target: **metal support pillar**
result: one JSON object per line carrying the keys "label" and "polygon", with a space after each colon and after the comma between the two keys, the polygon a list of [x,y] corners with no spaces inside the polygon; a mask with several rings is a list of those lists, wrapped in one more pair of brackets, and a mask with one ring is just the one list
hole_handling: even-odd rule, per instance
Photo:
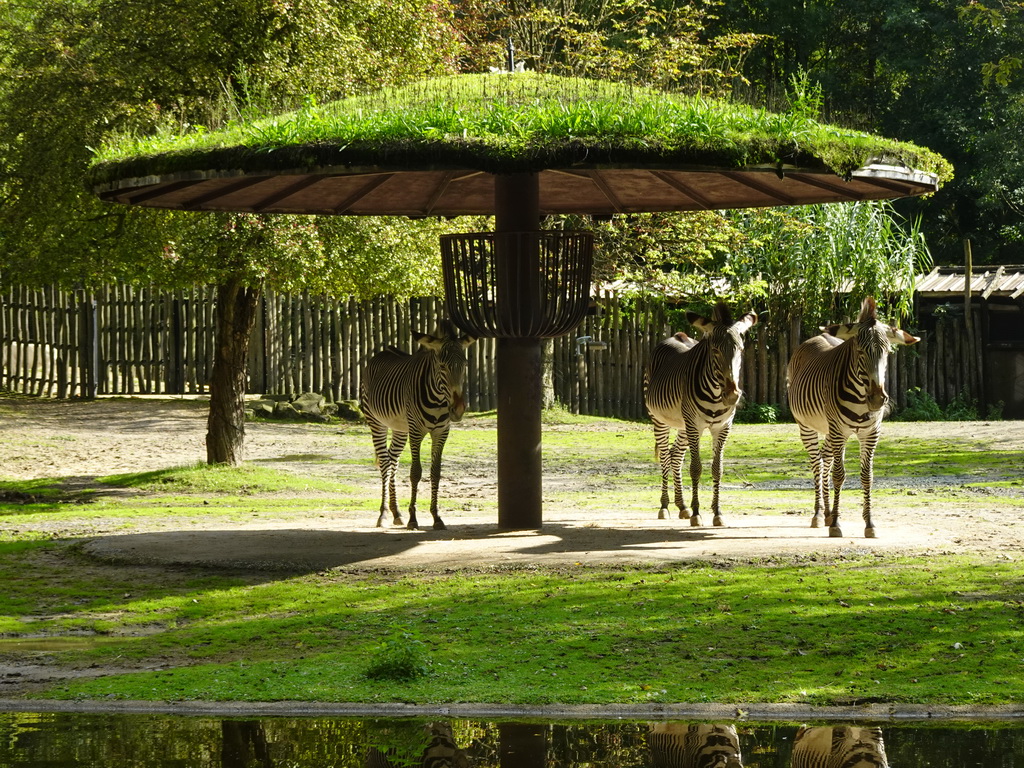
{"label": "metal support pillar", "polygon": [[[542,391],[541,338],[499,338],[496,349],[498,474],[498,528],[505,530],[539,529],[542,524],[542,482],[541,435]],[[535,173],[496,175],[495,184],[495,233],[532,232],[539,230],[539,179]],[[519,279],[508,279],[508,285],[497,285],[499,302],[525,310],[524,302],[534,301],[529,290],[521,291],[519,286],[530,286],[532,276],[539,275],[540,265],[536,248],[511,247],[517,252],[504,252],[504,244],[521,243],[522,239],[498,237],[496,244],[499,248],[496,254],[499,275],[518,275]]]}

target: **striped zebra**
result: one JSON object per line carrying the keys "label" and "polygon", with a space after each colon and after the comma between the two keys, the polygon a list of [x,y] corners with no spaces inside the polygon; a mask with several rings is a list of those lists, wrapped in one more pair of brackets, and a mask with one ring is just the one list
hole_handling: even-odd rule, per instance
{"label": "striped zebra", "polygon": [[[792,356],[787,371],[789,405],[799,428],[802,441],[809,455],[815,489],[815,504],[811,527],[829,526],[830,537],[841,537],[839,510],[840,493],[846,476],[844,465],[846,443],[851,435],[857,435],[860,447],[860,476],[863,493],[864,537],[873,538],[876,533],[871,517],[871,499],[873,455],[880,436],[881,424],[889,399],[885,386],[888,358],[895,345],[911,345],[921,340],[900,329],[883,324],[877,318],[877,305],[870,296],[863,303],[857,322],[822,327],[823,333],[803,342]],[[829,476],[831,476],[833,500],[829,504]]]}
{"label": "striped zebra", "polygon": [[411,453],[411,492],[408,529],[418,529],[416,505],[418,483],[422,475],[420,448],[424,437],[429,434],[431,439],[431,510],[434,530],[446,529],[436,509],[443,449],[452,423],[462,418],[466,405],[463,396],[463,383],[467,364],[466,349],[475,339],[469,336],[460,336],[450,322],[443,321],[436,336],[419,333],[413,334],[420,348],[412,355],[390,347],[376,354],[368,361],[361,380],[360,403],[362,411],[370,428],[382,484],[380,512],[377,525],[382,528],[389,508],[394,526],[403,524],[395,492],[395,476],[400,456],[408,440]]}
{"label": "striped zebra", "polygon": [[881,729],[877,727],[843,726],[800,727],[795,737],[792,754],[792,768],[887,768],[888,764],[883,742]]}
{"label": "striped zebra", "polygon": [[738,733],[732,724],[693,724],[670,722],[654,723],[648,736],[648,743],[654,768],[743,768]]}
{"label": "striped zebra", "polygon": [[[647,409],[654,425],[656,458],[660,461],[662,473],[660,519],[667,519],[669,510],[669,481],[674,485],[674,500],[681,519],[689,518],[692,526],[702,525],[699,510],[698,485],[702,470],[699,448],[700,437],[706,429],[711,432],[713,447],[712,472],[713,484],[712,499],[713,525],[723,526],[719,505],[719,492],[724,448],[741,394],[738,381],[742,359],[743,335],[758,321],[755,314],[745,314],[738,322],[732,319],[729,309],[721,302],[715,306],[710,319],[693,312],[687,312],[687,320],[703,333],[698,343],[681,332],[662,341],[653,350],[644,375],[644,396]],[[691,510],[687,509],[682,490],[682,464],[687,448],[690,452]],[[670,443],[670,431],[674,427],[677,431],[675,441]]]}

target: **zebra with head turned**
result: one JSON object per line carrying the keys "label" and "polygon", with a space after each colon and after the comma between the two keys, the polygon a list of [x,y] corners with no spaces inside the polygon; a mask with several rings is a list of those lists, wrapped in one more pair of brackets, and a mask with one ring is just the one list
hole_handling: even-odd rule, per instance
{"label": "zebra with head turned", "polygon": [[420,348],[412,355],[390,347],[374,355],[366,365],[361,381],[360,406],[370,428],[382,485],[380,512],[376,526],[382,527],[389,508],[395,525],[402,525],[395,492],[395,475],[399,458],[408,440],[411,452],[411,492],[408,529],[418,528],[416,504],[417,488],[422,475],[420,448],[424,437],[429,434],[431,439],[430,506],[434,529],[440,530],[446,528],[438,513],[437,500],[442,454],[452,422],[462,418],[466,406],[463,394],[463,383],[467,366],[466,348],[476,339],[458,334],[451,322],[443,321],[436,336],[420,333],[413,334]]}
{"label": "zebra with head turned", "polygon": [[799,729],[794,739],[792,755],[792,768],[888,768],[881,729],[877,727],[845,726],[823,726],[805,727]]}
{"label": "zebra with head turned", "polygon": [[735,726],[728,724],[692,724],[672,722],[654,723],[648,735],[648,743],[654,768],[743,768],[738,734]]}
{"label": "zebra with head turned", "polygon": [[[735,322],[726,305],[720,302],[714,308],[710,319],[693,312],[687,312],[687,320],[703,333],[697,343],[681,332],[659,343],[652,353],[644,374],[644,396],[647,409],[654,426],[656,454],[662,469],[661,499],[659,519],[668,518],[670,477],[674,487],[674,500],[681,519],[689,518],[693,526],[701,525],[699,510],[698,485],[702,470],[699,448],[700,437],[706,429],[711,433],[713,446],[712,473],[713,485],[711,506],[714,526],[724,525],[718,502],[724,448],[741,394],[738,382],[742,360],[743,336],[757,321],[756,314],[747,314]],[[687,509],[682,490],[682,461],[687,448],[690,452],[691,510]],[[674,427],[677,431],[675,442],[670,442],[670,431]]]}
{"label": "zebra with head turned", "polygon": [[[864,537],[873,538],[876,533],[871,517],[871,492],[873,477],[873,456],[880,436],[882,420],[889,400],[885,385],[888,357],[896,345],[911,345],[921,340],[900,329],[881,323],[877,318],[877,305],[871,297],[864,300],[857,322],[821,327],[823,333],[803,342],[792,356],[787,371],[789,405],[800,430],[801,439],[810,457],[815,489],[815,504],[811,527],[829,526],[830,537],[842,537],[839,519],[839,499],[845,476],[844,462],[846,441],[855,434],[860,444],[860,476],[863,493]],[[832,483],[832,503],[829,498],[829,475]]]}

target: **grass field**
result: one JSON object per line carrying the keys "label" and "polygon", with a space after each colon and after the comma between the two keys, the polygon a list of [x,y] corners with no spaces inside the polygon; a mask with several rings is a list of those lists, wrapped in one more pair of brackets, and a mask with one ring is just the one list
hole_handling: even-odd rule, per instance
{"label": "grass field", "polygon": [[[339,569],[296,573],[103,563],[83,555],[82,542],[96,534],[308,519],[340,505],[375,519],[378,499],[365,429],[339,426],[269,425],[277,454],[259,456],[240,469],[180,466],[70,478],[64,474],[0,480],[0,667],[5,695],[72,699],[552,703],[795,702],[815,705],[878,702],[985,705],[1024,701],[1024,575],[1013,540],[944,542],[924,552],[823,552],[812,547],[798,555],[682,561],[649,567],[616,567],[568,561],[556,565],[450,569],[428,573]],[[916,437],[895,427],[876,459],[880,502],[929,514],[986,516],[1019,541],[1024,505],[1019,443],[963,426]],[[655,514],[658,473],[650,457],[652,437],[644,424],[568,418],[547,426],[544,445],[548,503],[581,510],[611,503],[637,510],[638,526]],[[728,482],[749,487],[729,495],[734,515],[748,507],[781,515],[808,510],[804,458],[791,424],[737,428],[727,450]],[[493,417],[475,416],[448,444],[445,476],[452,476],[450,506],[489,509],[494,437]],[[61,450],[62,441],[40,434],[47,451]],[[86,438],[70,433],[68,445]]]}

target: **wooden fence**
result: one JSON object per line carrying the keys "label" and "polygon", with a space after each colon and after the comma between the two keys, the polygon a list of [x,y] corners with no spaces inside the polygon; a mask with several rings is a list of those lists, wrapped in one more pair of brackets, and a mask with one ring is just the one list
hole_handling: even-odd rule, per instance
{"label": "wooden fence", "polygon": [[[214,292],[205,287],[172,292],[126,286],[113,286],[94,292],[12,288],[0,295],[0,385],[10,391],[61,398],[145,394],[206,394],[213,360]],[[333,400],[357,399],[361,366],[369,354],[389,344],[411,350],[413,330],[434,330],[443,307],[438,299],[354,301],[267,293],[259,314],[250,347],[249,392],[271,394],[320,393]],[[641,389],[642,371],[652,346],[671,333],[689,328],[674,327],[662,302],[632,299],[626,304],[611,292],[595,297],[596,311],[572,334],[553,340],[546,350],[549,385],[557,402],[576,413],[645,419]],[[944,406],[960,394],[982,401],[984,363],[975,350],[982,350],[980,323],[974,323],[975,344],[967,344],[963,318],[944,318],[921,344],[900,350],[889,362],[889,388],[899,408],[905,405],[907,389],[919,386]],[[748,402],[785,405],[785,366],[800,337],[796,325],[780,331],[759,323],[747,336],[742,385]],[[471,409],[488,410],[495,408],[494,340],[484,339],[470,347],[466,387]]]}

